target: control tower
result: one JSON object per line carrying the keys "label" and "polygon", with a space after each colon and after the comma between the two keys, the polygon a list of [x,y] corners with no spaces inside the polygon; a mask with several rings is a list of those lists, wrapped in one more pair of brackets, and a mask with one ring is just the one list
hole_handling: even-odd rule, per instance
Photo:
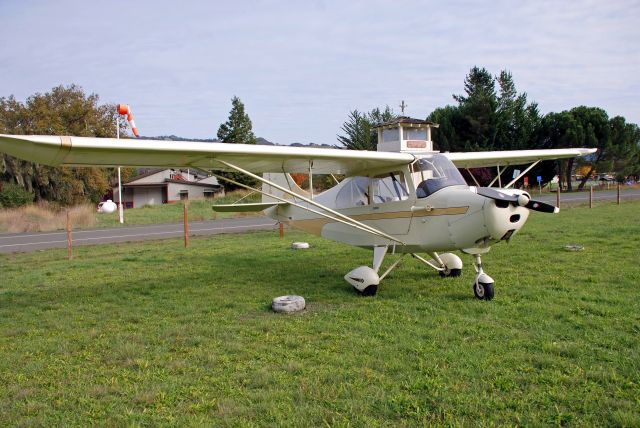
{"label": "control tower", "polygon": [[377,151],[392,152],[400,152],[425,153],[434,152],[431,137],[431,128],[438,128],[439,124],[428,121],[401,116],[391,121],[380,124],[374,127],[377,131],[378,138]]}

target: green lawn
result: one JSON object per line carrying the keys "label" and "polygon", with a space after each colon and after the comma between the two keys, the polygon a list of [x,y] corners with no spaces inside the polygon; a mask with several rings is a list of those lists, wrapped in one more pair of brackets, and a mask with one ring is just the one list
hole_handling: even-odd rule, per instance
{"label": "green lawn", "polygon": [[[282,242],[274,232],[194,238],[186,250],[179,239],[151,242],[76,248],[74,261],[66,261],[66,249],[0,256],[0,425],[77,426],[97,425],[348,426],[499,425],[640,426],[640,271],[638,259],[640,244],[640,202],[565,209],[557,216],[533,213],[527,226],[510,244],[497,245],[484,259],[485,269],[496,281],[496,298],[489,302],[475,300],[471,287],[473,277],[470,256],[462,256],[466,265],[462,277],[444,279],[410,259],[383,281],[377,296],[367,299],[354,294],[341,276],[356,266],[370,262],[370,253],[300,233],[288,233]],[[269,306],[272,297],[293,293],[305,296],[309,306],[303,314],[288,316],[271,313]],[[287,247],[292,240],[310,241],[311,250],[295,252]],[[564,244],[584,244],[584,252],[564,252]]]}

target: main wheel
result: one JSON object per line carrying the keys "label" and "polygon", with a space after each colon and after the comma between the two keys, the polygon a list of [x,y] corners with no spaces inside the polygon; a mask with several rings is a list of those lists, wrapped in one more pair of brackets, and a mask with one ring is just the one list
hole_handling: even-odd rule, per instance
{"label": "main wheel", "polygon": [[354,287],[354,291],[355,290],[362,296],[372,296],[376,295],[378,287],[378,286],[379,285],[375,284],[374,285],[370,285],[365,288],[361,291]]}
{"label": "main wheel", "polygon": [[494,292],[493,283],[486,283],[478,281],[478,282],[474,283],[473,287],[474,293],[477,298],[481,300],[491,300],[494,296]]}
{"label": "main wheel", "polygon": [[462,274],[462,269],[457,269],[453,268],[455,269],[446,269],[443,271],[439,271],[440,278],[441,277],[458,277]]}

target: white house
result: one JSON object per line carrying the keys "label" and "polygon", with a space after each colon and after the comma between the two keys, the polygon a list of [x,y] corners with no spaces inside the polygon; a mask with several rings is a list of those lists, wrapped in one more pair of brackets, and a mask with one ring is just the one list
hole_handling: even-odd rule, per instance
{"label": "white house", "polygon": [[[122,184],[122,197],[125,208],[137,208],[146,205],[155,205],[169,203],[174,203],[181,200],[211,198],[224,195],[224,188],[218,182],[217,178],[197,170],[187,169],[155,169],[146,173],[138,175],[128,182]],[[118,203],[118,189],[116,186],[113,190],[113,201]]]}

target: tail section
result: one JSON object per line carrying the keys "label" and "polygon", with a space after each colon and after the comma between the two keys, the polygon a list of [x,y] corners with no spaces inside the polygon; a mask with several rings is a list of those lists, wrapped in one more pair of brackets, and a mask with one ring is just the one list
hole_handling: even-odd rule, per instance
{"label": "tail section", "polygon": [[[264,173],[263,178],[288,190],[298,195],[306,197],[310,197],[309,192],[299,187],[289,173]],[[262,191],[275,196],[288,200],[293,199],[290,195],[272,186],[262,183]],[[276,199],[263,194],[262,199],[262,203],[269,203],[279,201]]]}

